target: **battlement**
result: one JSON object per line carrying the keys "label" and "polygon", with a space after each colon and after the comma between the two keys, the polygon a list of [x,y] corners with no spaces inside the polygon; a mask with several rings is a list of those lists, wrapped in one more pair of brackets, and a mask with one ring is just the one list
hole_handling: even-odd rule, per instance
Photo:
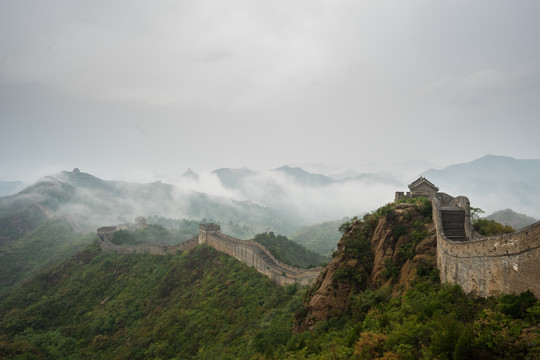
{"label": "battlement", "polygon": [[259,243],[251,240],[241,240],[221,233],[218,225],[214,224],[201,224],[199,228],[199,244],[203,244],[214,247],[218,251],[225,253],[254,268],[261,273],[267,276],[276,284],[281,285],[296,283],[303,285],[308,285],[315,281],[318,276],[323,269],[320,267],[312,269],[305,269],[297,268],[281,262],[274,257],[266,247]]}
{"label": "battlement", "polygon": [[403,197],[425,196],[432,200],[433,210],[433,220],[435,224],[437,236],[437,265],[439,270],[441,281],[460,285],[465,292],[481,296],[487,296],[503,293],[517,293],[529,290],[540,299],[540,222],[514,233],[488,237],[482,237],[473,231],[470,210],[470,203],[467,197],[463,196],[454,197],[445,193],[438,192],[438,188],[424,178],[419,178],[409,186],[411,193],[396,192],[396,201]]}
{"label": "battlement", "polygon": [[399,192],[399,191],[395,193],[395,202],[402,198],[412,198],[421,196],[426,197],[430,199],[434,198],[437,193],[439,188],[425,178],[421,177],[416,180],[407,186],[411,190],[408,192]]}

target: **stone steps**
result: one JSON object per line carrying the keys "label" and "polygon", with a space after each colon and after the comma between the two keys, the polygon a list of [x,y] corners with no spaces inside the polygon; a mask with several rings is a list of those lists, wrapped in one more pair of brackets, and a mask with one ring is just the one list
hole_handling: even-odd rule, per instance
{"label": "stone steps", "polygon": [[443,207],[441,210],[442,221],[443,225],[443,230],[447,238],[454,241],[466,241],[467,239],[465,231],[465,211],[458,207]]}

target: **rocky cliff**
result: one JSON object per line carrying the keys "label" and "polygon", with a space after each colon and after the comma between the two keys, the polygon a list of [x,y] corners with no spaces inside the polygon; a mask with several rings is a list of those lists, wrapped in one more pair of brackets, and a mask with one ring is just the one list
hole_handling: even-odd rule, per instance
{"label": "rocky cliff", "polygon": [[351,223],[344,224],[341,229],[345,233],[338,244],[338,249],[333,255],[332,259],[313,285],[304,302],[304,311],[297,314],[296,331],[311,329],[319,322],[346,313],[350,306],[354,295],[368,288],[377,288],[381,286],[391,286],[394,294],[402,293],[417,276],[428,276],[437,277],[436,264],[436,242],[435,227],[431,217],[432,209],[430,201],[426,199],[418,199],[405,202],[388,204],[361,219],[353,219]]}

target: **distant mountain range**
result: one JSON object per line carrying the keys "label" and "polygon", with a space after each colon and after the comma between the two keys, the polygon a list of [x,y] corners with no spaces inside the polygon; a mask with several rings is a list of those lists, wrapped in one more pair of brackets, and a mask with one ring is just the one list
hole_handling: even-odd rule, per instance
{"label": "distant mountain range", "polygon": [[[244,197],[264,206],[268,206],[286,213],[292,213],[308,222],[316,222],[356,215],[369,211],[384,202],[391,201],[394,191],[406,189],[401,177],[384,172],[378,173],[346,171],[336,175],[326,175],[309,172],[299,167],[283,166],[272,170],[257,172],[246,168],[238,169],[221,169],[213,171],[225,187],[236,191]],[[439,187],[441,191],[455,196],[462,195],[469,197],[472,205],[481,208],[488,213],[503,209],[510,208],[540,219],[540,160],[525,160],[502,156],[488,155],[470,162],[457,164],[439,170],[430,169],[420,173]],[[418,162],[414,162],[410,166],[417,169]],[[406,173],[401,168],[400,173]],[[412,177],[409,182],[416,180]]]}
{"label": "distant mountain range", "polygon": [[[44,219],[49,218],[64,218],[69,220],[74,227],[88,231],[104,225],[115,224],[132,220],[138,216],[161,216],[170,218],[209,219],[219,220],[224,223],[248,224],[264,231],[276,231],[287,233],[296,228],[294,220],[271,209],[253,204],[247,201],[239,201],[181,189],[172,185],[159,182],[143,184],[114,181],[106,181],[86,173],[76,171],[70,172],[66,171],[56,175],[46,177],[15,195],[0,198],[0,223],[23,217]],[[2,236],[0,228],[0,240]]]}
{"label": "distant mountain range", "polygon": [[[88,240],[81,237],[81,233],[94,232],[97,227],[131,221],[139,215],[166,222],[170,219],[211,220],[220,223],[223,232],[241,238],[250,238],[259,233],[272,231],[277,234],[287,235],[311,249],[328,256],[340,235],[337,231],[340,221],[328,221],[363,214],[393,200],[394,191],[406,190],[406,185],[396,177],[383,173],[347,172],[338,177],[309,172],[299,167],[283,166],[272,170],[256,171],[247,168],[233,169],[223,168],[201,176],[188,169],[177,186],[161,182],[139,183],[120,181],[106,181],[76,169],[45,177],[39,181],[12,195],[0,197],[0,263],[4,266],[1,270],[0,287],[11,287],[16,279],[46,264],[46,260],[66,256]],[[470,162],[453,165],[440,170],[427,170],[423,174],[444,192],[454,195],[467,195],[473,206],[482,208],[488,214],[497,210],[511,208],[521,214],[508,210],[498,212],[489,217],[518,229],[540,218],[540,160],[523,160],[499,156],[487,156]],[[213,192],[206,192],[203,185],[211,183]],[[22,185],[18,182],[11,182],[12,189]],[[306,225],[322,221],[326,223],[312,226]]]}
{"label": "distant mountain range", "polygon": [[485,218],[489,220],[494,220],[502,224],[507,225],[512,227],[516,230],[519,230],[534,223],[538,221],[537,219],[528,216],[524,214],[517,213],[510,209],[503,210],[499,210]]}
{"label": "distant mountain range", "polygon": [[472,206],[481,208],[488,213],[502,209],[510,208],[516,211],[540,218],[540,160],[525,160],[502,156],[487,155],[474,161],[453,165],[440,170],[427,170],[422,174],[441,189],[441,191],[454,195],[464,195],[469,197]]}
{"label": "distant mountain range", "polygon": [[[51,212],[72,218],[80,212],[88,212],[78,221],[84,228],[86,222],[93,226],[110,221],[116,222],[126,220],[139,215],[155,215],[178,218],[206,218],[221,219],[225,222],[247,223],[277,227],[267,229],[279,233],[290,231],[307,224],[358,215],[370,211],[383,203],[392,201],[394,192],[406,189],[406,183],[397,175],[381,172],[345,171],[339,174],[329,175],[309,172],[302,168],[286,165],[271,170],[257,171],[247,168],[222,168],[202,176],[189,169],[175,185],[159,182],[142,184],[122,181],[106,181],[84,173],[65,172],[45,178],[17,194],[0,199],[0,222],[5,208],[12,212],[33,204],[34,215]],[[431,169],[421,173],[443,191],[452,195],[465,195],[469,197],[473,206],[482,208],[486,213],[508,208],[540,219],[540,160],[522,160],[509,157],[489,155],[470,162],[453,165],[439,170]],[[410,167],[417,168],[418,164],[414,162]],[[12,182],[12,186],[21,185],[17,182]],[[209,182],[213,188],[204,187]]]}
{"label": "distant mountain range", "polygon": [[[299,227],[299,221],[291,216],[286,216],[274,210],[246,201],[242,201],[181,189],[173,185],[156,182],[143,184],[103,180],[89,174],[76,170],[45,177],[18,193],[0,198],[0,295],[25,277],[42,267],[65,258],[95,239],[95,232],[98,227],[133,221],[137,215],[167,223],[167,219],[192,219],[198,222],[213,221],[220,223],[225,233],[241,238],[252,238],[255,234],[270,231],[286,234],[291,233]],[[190,236],[195,236],[198,231],[197,227]],[[93,233],[88,236],[81,236],[86,233]]]}
{"label": "distant mountain range", "polygon": [[312,187],[321,187],[348,182],[353,182],[358,181],[368,183],[388,184],[398,186],[403,184],[395,178],[386,174],[364,173],[360,174],[351,170],[341,174],[330,176],[309,172],[299,167],[293,167],[287,165],[265,172],[256,172],[250,169],[246,168],[235,169],[225,168],[214,170],[213,173],[217,175],[224,186],[234,189],[242,189],[243,183],[251,177],[260,176],[266,174],[279,174],[287,176],[289,180],[296,185]]}
{"label": "distant mountain range", "polygon": [[238,196],[252,201],[260,205],[269,207],[288,215],[301,219],[304,224],[311,223],[357,215],[367,212],[376,207],[382,202],[391,201],[395,190],[405,186],[403,182],[386,174],[378,174],[349,172],[350,176],[340,176],[336,178],[322,174],[311,173],[299,167],[292,167],[287,165],[275,169],[263,171],[256,171],[246,168],[235,169],[225,168],[212,171],[226,189],[234,190]]}

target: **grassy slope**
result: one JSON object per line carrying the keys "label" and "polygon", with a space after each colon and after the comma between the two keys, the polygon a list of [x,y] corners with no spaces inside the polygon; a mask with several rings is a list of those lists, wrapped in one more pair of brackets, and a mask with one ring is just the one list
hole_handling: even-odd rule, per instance
{"label": "grassy slope", "polygon": [[83,248],[95,238],[94,234],[84,236],[78,233],[74,232],[69,223],[63,220],[48,220],[14,242],[6,246],[0,247],[0,296],[22,279],[45,266],[51,265],[69,257],[77,251]]}

